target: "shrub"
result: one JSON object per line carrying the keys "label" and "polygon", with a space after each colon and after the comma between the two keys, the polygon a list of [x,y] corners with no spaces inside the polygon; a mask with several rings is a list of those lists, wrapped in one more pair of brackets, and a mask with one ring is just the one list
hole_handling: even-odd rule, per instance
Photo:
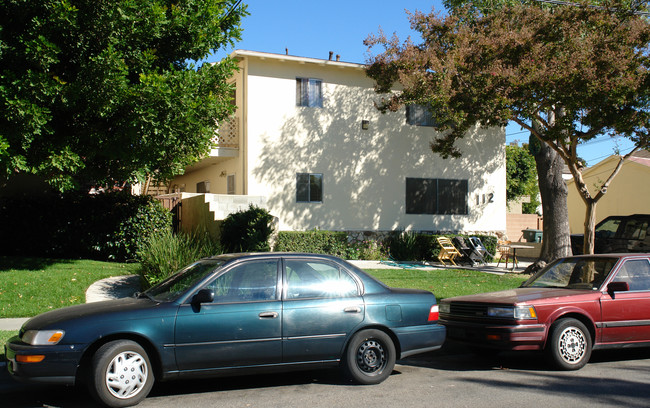
{"label": "shrub", "polygon": [[[446,236],[451,239],[456,235],[452,234],[426,234],[410,232],[397,232],[390,235],[385,242],[388,247],[390,256],[395,260],[402,261],[436,261],[441,248],[436,239],[441,236]],[[481,239],[489,254],[494,254],[496,249],[497,242],[497,238],[493,236],[481,235],[473,235]],[[465,235],[461,235],[467,240],[469,236]],[[488,259],[491,258],[488,254]]]}
{"label": "shrub", "polygon": [[285,252],[303,252],[310,253],[327,254],[349,259],[354,251],[348,244],[346,232],[327,231],[315,230],[313,231],[283,231],[278,233],[274,250]]}
{"label": "shrub", "polygon": [[140,274],[145,287],[152,286],[165,279],[184,267],[201,258],[221,254],[222,250],[218,241],[211,238],[207,232],[194,232],[190,233],[180,232],[176,234],[172,233],[171,229],[166,229],[148,238],[144,246],[138,252],[138,258],[140,262]]}
{"label": "shrub", "polygon": [[221,244],[225,251],[230,252],[266,252],[270,251],[270,247],[269,240],[274,230],[273,221],[273,217],[267,210],[255,206],[251,204],[247,210],[236,212],[228,215],[224,220],[221,226]]}
{"label": "shrub", "polygon": [[6,232],[0,235],[0,252],[9,255],[33,256],[59,258],[84,258],[120,261],[134,259],[139,248],[149,236],[160,230],[171,228],[171,215],[158,201],[148,196],[135,196],[124,192],[93,195],[77,193],[24,198],[4,198],[0,203],[0,223]]}
{"label": "shrub", "polygon": [[362,242],[351,244],[349,252],[349,259],[370,260],[384,260],[389,257],[388,248],[381,242],[374,240],[368,240]]}
{"label": "shrub", "polygon": [[113,225],[105,241],[101,239],[93,249],[98,251],[106,259],[126,260],[135,259],[139,249],[143,247],[150,237],[161,231],[171,230],[171,213],[158,201],[148,196],[137,196],[129,195],[123,199],[112,204]]}
{"label": "shrub", "polygon": [[388,246],[390,255],[394,260],[401,261],[414,261],[422,259],[421,251],[418,247],[418,235],[412,231],[401,231],[390,234],[386,240],[386,245]]}

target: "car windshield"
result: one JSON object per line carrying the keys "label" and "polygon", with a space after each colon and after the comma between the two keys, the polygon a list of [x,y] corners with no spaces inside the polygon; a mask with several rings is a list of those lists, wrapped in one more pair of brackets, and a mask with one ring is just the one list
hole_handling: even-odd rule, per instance
{"label": "car windshield", "polygon": [[225,262],[222,260],[200,260],[186,267],[169,278],[144,292],[146,296],[157,301],[173,301]]}
{"label": "car windshield", "polygon": [[549,265],[527,280],[521,287],[549,287],[558,288],[598,290],[618,260],[617,258],[599,257],[577,257],[575,258],[562,258]]}

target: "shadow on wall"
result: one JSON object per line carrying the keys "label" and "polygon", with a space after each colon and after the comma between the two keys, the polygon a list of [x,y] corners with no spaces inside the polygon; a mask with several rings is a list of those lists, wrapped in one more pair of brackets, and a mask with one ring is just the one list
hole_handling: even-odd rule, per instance
{"label": "shadow on wall", "polygon": [[[379,98],[371,88],[344,86],[328,83],[324,88],[324,108],[296,107],[297,114],[286,119],[281,129],[275,131],[267,130],[258,138],[259,148],[252,173],[258,183],[268,189],[268,205],[272,213],[280,219],[282,229],[306,230],[316,228],[331,230],[383,230],[406,229],[444,231],[491,230],[505,229],[505,169],[502,180],[492,184],[489,177],[499,176],[505,164],[503,129],[475,129],[459,144],[464,155],[458,159],[443,159],[431,151],[429,144],[438,134],[433,128],[407,125],[404,111],[382,114],[375,108],[373,102]],[[405,213],[405,177],[456,179],[468,179],[468,215],[418,215]],[[323,173],[323,203],[296,203],[296,173]],[[503,225],[499,228],[491,218],[500,211],[503,217]],[[362,120],[369,120],[369,130],[362,130]],[[493,203],[483,202],[492,193]],[[495,191],[493,184],[498,187],[503,186],[503,191]]]}

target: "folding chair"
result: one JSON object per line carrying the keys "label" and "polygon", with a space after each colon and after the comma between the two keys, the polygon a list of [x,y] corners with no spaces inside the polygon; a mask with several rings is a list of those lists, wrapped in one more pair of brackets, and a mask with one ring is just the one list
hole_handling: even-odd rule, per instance
{"label": "folding chair", "polygon": [[480,238],[472,236],[468,240],[469,244],[472,249],[472,253],[470,257],[473,261],[485,264],[487,263],[487,257],[489,256],[493,258],[495,257],[494,255],[489,253],[486,248],[483,244]]}
{"label": "folding chair", "polygon": [[457,266],[453,259],[462,254],[454,247],[451,241],[448,237],[438,237],[437,241],[441,248],[440,252],[438,255],[438,259],[442,264],[446,266],[444,261],[446,260],[450,261],[453,265]]}
{"label": "folding chair", "polygon": [[473,250],[466,242],[462,236],[455,236],[452,240],[452,244],[458,249],[461,255],[456,259],[461,263],[465,263],[471,266],[475,266],[476,261],[472,258]]}
{"label": "folding chair", "polygon": [[511,241],[498,241],[498,251],[500,255],[497,265],[497,268],[501,262],[505,257],[505,268],[508,269],[508,259],[512,259],[513,269],[518,265],[517,257],[513,255],[512,249],[510,247]]}

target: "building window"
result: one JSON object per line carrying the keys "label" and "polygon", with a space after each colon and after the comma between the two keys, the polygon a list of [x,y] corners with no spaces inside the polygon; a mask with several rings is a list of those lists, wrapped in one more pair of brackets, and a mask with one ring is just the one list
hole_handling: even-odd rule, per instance
{"label": "building window", "polygon": [[306,107],[323,107],[322,92],[322,82],[320,79],[306,78],[296,78],[296,105]]}
{"label": "building window", "polygon": [[443,215],[456,214],[467,215],[468,211],[467,199],[468,195],[468,180],[440,179],[414,178],[406,178],[406,214],[443,214]]}
{"label": "building window", "polygon": [[322,192],[323,174],[298,173],[297,175],[297,179],[296,202],[322,202]]}
{"label": "building window", "polygon": [[406,118],[407,124],[411,125],[422,126],[435,126],[435,122],[432,117],[431,113],[427,106],[418,104],[412,104],[406,106]]}
{"label": "building window", "polygon": [[203,181],[196,184],[196,192],[199,193],[210,193],[210,182],[208,181]]}

